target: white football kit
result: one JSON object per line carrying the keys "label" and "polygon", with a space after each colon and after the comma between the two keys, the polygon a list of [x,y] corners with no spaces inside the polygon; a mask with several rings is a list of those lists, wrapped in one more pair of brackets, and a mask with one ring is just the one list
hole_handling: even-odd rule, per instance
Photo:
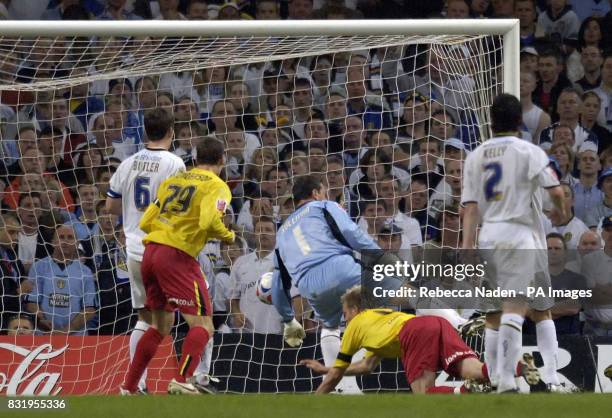
{"label": "white football kit", "polygon": [[120,198],[122,202],[122,218],[126,241],[128,264],[131,282],[132,304],[135,309],[140,309],[144,307],[145,295],[144,288],[140,274],[140,265],[144,251],[143,239],[145,234],[139,227],[140,219],[151,202],[155,201],[159,187],[164,180],[178,172],[186,169],[183,160],[179,157],[165,150],[145,148],[123,161],[111,178],[107,195],[113,198]]}
{"label": "white football kit", "polygon": [[536,273],[542,272],[542,263],[535,250],[546,250],[546,242],[541,221],[542,208],[540,188],[551,188],[559,185],[559,181],[549,165],[549,159],[541,148],[515,137],[505,136],[491,139],[478,147],[466,159],[464,170],[462,204],[470,202],[477,203],[482,219],[482,225],[478,239],[478,248],[484,250],[497,250],[488,252],[484,259],[491,257],[491,267],[494,271],[496,283],[499,288],[524,292],[527,286],[535,285]]}

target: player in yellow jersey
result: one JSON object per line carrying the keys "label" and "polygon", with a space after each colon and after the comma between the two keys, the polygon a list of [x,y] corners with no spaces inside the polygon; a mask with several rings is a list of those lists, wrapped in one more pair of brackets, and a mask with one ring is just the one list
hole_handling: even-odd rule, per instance
{"label": "player in yellow jersey", "polygon": [[[328,368],[316,360],[302,360],[301,363],[316,372],[327,375],[315,393],[322,394],[331,392],[344,375],[358,375],[372,373],[383,358],[401,358],[403,363],[408,383],[414,393],[459,393],[468,391],[466,387],[434,386],[436,373],[443,370],[451,376],[488,383],[488,373],[486,367],[478,358],[475,352],[466,345],[449,322],[442,318],[433,316],[416,316],[387,309],[361,309],[361,286],[355,286],[347,291],[342,297],[343,313],[348,325],[342,338],[341,349],[333,367]],[[352,356],[363,347],[367,352],[365,359],[351,364]],[[523,375],[527,366],[521,362],[517,368],[517,373]]]}
{"label": "player in yellow jersey", "polygon": [[143,240],[145,247],[141,270],[146,296],[145,306],[152,311],[152,325],[140,339],[121,391],[126,394],[136,392],[139,379],[164,337],[169,333],[173,320],[173,311],[178,308],[190,328],[184,341],[179,366],[179,377],[171,381],[168,389],[169,393],[199,394],[199,390],[194,386],[192,377],[201,355],[213,331],[212,310],[206,284],[196,257],[209,239],[217,239],[232,243],[235,238],[234,232],[227,229],[223,223],[222,217],[231,199],[231,193],[225,182],[218,177],[225,163],[223,144],[213,138],[206,138],[196,147],[196,168],[187,172],[181,172],[165,180],[159,188],[156,202],[148,207],[140,222],[140,227],[147,234]]}

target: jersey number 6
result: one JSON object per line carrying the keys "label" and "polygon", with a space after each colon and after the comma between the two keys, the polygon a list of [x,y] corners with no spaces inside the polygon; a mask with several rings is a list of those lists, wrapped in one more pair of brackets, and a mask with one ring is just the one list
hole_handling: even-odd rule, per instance
{"label": "jersey number 6", "polygon": [[486,201],[498,201],[502,200],[503,196],[502,192],[494,190],[501,180],[502,176],[502,167],[498,162],[493,162],[488,164],[484,166],[485,171],[489,171],[491,172],[490,176],[486,180],[484,186],[484,193]]}

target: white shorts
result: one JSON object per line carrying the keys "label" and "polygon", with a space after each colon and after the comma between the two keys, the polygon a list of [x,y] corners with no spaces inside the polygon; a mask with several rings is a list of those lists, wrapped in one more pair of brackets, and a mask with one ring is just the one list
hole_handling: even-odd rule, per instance
{"label": "white shorts", "polygon": [[[546,310],[553,306],[552,300],[548,297],[550,285],[550,278],[548,271],[546,250],[542,249],[537,236],[537,231],[526,225],[515,223],[485,223],[480,230],[479,239],[479,247],[482,257],[487,263],[487,273],[489,281],[491,287],[516,292],[517,296],[525,296],[529,301],[532,308],[538,310]],[[546,296],[536,295],[527,296],[529,287],[543,290]]]}
{"label": "white shorts", "polygon": [[141,271],[141,261],[138,261],[128,256],[127,263],[128,271],[130,280],[131,296],[132,307],[135,309],[143,309],[145,305],[146,298],[144,285],[142,280]]}

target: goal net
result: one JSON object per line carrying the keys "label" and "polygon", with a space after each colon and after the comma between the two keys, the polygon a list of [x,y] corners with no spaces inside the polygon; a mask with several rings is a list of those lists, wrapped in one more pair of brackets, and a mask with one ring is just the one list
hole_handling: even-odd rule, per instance
{"label": "goal net", "polygon": [[[127,338],[137,319],[131,307],[122,222],[104,208],[109,179],[122,161],[145,146],[144,112],[160,106],[175,115],[173,151],[191,167],[194,146],[206,136],[214,136],[226,145],[227,166],[224,175],[234,196],[226,223],[239,232],[240,240],[231,246],[209,241],[199,258],[210,285],[217,325],[210,374],[221,379],[221,388],[230,392],[283,392],[315,390],[321,379],[297,364],[301,358],[321,358],[318,346],[320,325],[306,302],[296,296],[294,305],[309,334],[300,349],[283,346],[280,318],[273,307],[260,302],[254,292],[258,277],[270,269],[275,230],[294,209],[290,185],[296,177],[315,172],[325,177],[331,195],[382,248],[411,249],[459,246],[458,202],[463,158],[490,132],[487,110],[496,94],[505,91],[516,93],[518,38],[515,21],[431,21],[372,22],[249,22],[180,24],[169,22],[87,22],[87,26],[73,22],[9,25],[0,40],[0,103],[2,227],[9,242],[0,242],[3,253],[13,251],[20,264],[3,283],[2,330],[25,332],[33,326],[36,336],[2,340],[2,365],[13,379],[19,364],[37,368],[24,381],[43,371],[60,374],[62,393],[115,393],[128,365]],[[172,335],[149,369],[149,391],[164,391],[168,376],[163,369],[173,370],[186,329],[178,317]],[[407,388],[400,363],[386,361],[377,373],[358,381],[363,390],[395,390]],[[149,191],[134,197],[146,207]],[[24,393],[24,386],[15,386],[12,393]],[[31,389],[40,393],[43,383]]]}

